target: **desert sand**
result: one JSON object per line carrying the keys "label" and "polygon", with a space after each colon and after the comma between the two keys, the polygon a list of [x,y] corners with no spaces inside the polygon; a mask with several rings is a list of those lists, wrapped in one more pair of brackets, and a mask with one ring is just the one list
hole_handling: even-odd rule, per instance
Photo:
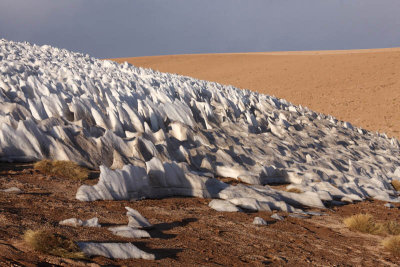
{"label": "desert sand", "polygon": [[334,116],[341,120],[348,121],[357,126],[369,130],[383,132],[391,136],[400,137],[400,48],[324,51],[279,52],[259,53],[175,55],[129,58],[118,58],[113,60],[120,62],[126,61],[137,66],[154,69],[164,72],[175,73],[256,91],[288,100],[294,104],[305,106],[313,110]]}

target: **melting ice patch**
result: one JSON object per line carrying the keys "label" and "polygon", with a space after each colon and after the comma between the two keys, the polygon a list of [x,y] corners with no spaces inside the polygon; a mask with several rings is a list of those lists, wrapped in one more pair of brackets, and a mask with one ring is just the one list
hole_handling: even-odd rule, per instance
{"label": "melting ice patch", "polygon": [[[33,161],[43,159],[71,160],[89,167],[102,169],[99,183],[94,186],[82,186],[77,193],[77,198],[86,201],[101,199],[135,199],[176,195],[221,198],[238,207],[253,210],[267,210],[271,209],[295,211],[297,206],[323,207],[325,201],[358,201],[370,197],[386,201],[399,201],[398,196],[390,184],[391,180],[400,176],[399,143],[397,139],[389,139],[384,135],[372,133],[333,118],[270,96],[219,84],[97,59],[84,55],[57,48],[8,41],[3,39],[0,43],[0,161]],[[269,183],[289,183],[303,193],[298,194],[278,191],[268,187]],[[240,180],[248,185],[234,186],[219,182],[215,177],[228,177]]]}

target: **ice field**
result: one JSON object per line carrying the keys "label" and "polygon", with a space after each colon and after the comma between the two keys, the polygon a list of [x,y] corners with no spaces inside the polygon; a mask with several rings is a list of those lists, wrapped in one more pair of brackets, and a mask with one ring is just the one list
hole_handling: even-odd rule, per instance
{"label": "ice field", "polygon": [[[157,198],[172,196],[192,196],[221,199],[213,204],[218,210],[279,210],[295,212],[304,207],[324,208],[326,203],[341,204],[372,198],[392,202],[399,202],[398,194],[389,183],[400,176],[400,153],[398,140],[388,138],[383,134],[369,132],[333,118],[267,95],[182,76],[155,71],[93,58],[87,55],[56,48],[2,40],[0,46],[0,161],[35,161],[43,159],[70,160],[88,167],[101,170],[99,182],[95,186],[82,185],[75,196],[82,201]],[[288,189],[295,187],[300,194],[273,189],[268,185],[273,183],[288,184]],[[243,183],[232,185],[221,182],[218,177],[235,178]]]}

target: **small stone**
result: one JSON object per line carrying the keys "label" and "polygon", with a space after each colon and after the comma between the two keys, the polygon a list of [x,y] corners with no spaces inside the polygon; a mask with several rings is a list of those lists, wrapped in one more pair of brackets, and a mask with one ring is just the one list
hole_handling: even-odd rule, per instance
{"label": "small stone", "polygon": [[394,208],[395,206],[391,203],[387,203],[383,205],[386,207],[389,208]]}
{"label": "small stone", "polygon": [[256,225],[266,225],[268,224],[264,219],[259,217],[255,217],[253,221],[253,224]]}
{"label": "small stone", "polygon": [[280,215],[276,213],[272,215],[271,214],[271,218],[273,218],[273,219],[281,221],[284,220],[284,217],[280,216]]}

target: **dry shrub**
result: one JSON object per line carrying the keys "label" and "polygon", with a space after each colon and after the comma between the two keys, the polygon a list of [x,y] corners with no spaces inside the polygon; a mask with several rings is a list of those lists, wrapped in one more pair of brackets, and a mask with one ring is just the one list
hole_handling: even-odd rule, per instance
{"label": "dry shrub", "polygon": [[400,235],[396,235],[398,236],[393,236],[385,239],[382,241],[382,245],[394,255],[396,256],[400,256]]}
{"label": "dry shrub", "polygon": [[74,162],[70,161],[60,161],[42,160],[34,164],[34,169],[38,170],[44,174],[48,175],[52,175],[61,177],[66,178],[78,180],[84,180],[88,178],[89,174],[89,170],[80,166]]}
{"label": "dry shrub", "polygon": [[396,191],[400,191],[400,180],[392,180],[391,185],[392,183],[392,185]]}
{"label": "dry shrub", "polygon": [[298,193],[302,193],[302,190],[301,190],[297,188],[291,188],[287,190],[287,192]]}
{"label": "dry shrub", "polygon": [[345,218],[344,221],[345,225],[352,230],[356,231],[360,231],[360,232],[373,234],[380,235],[388,234],[389,235],[400,235],[400,224],[394,221],[389,221],[381,223],[376,223],[373,219],[372,215],[368,214],[358,214]]}
{"label": "dry shrub", "polygon": [[352,216],[351,216],[344,219],[344,223],[349,229],[353,231],[357,231],[370,234],[380,234],[383,232],[382,225],[374,222],[372,215],[368,214],[357,214]]}
{"label": "dry shrub", "polygon": [[31,230],[27,230],[24,235],[24,241],[35,250],[37,251],[55,256],[66,258],[81,259],[86,259],[85,255],[78,247],[74,242],[68,239],[45,230],[39,230],[35,231]]}
{"label": "dry shrub", "polygon": [[388,221],[390,222],[386,222],[380,225],[383,225],[381,226],[383,230],[386,234],[393,235],[400,235],[400,224],[394,221]]}

